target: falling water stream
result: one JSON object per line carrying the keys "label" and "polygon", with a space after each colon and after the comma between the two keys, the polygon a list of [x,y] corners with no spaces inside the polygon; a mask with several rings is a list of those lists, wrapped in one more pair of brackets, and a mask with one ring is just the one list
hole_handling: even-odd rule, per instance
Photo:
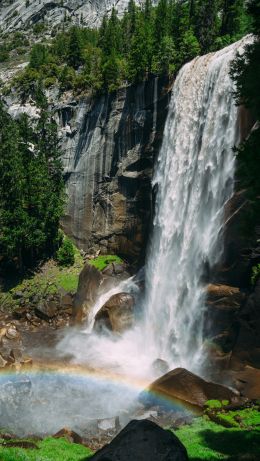
{"label": "falling water stream", "polygon": [[238,118],[238,111],[233,98],[233,83],[229,75],[230,62],[244,41],[240,41],[222,50],[193,60],[181,69],[174,85],[164,136],[153,183],[157,188],[156,208],[153,235],[147,263],[146,290],[145,335],[151,356],[164,358],[173,366],[183,366],[189,369],[198,369],[203,358],[202,349],[202,334],[205,278],[208,270],[220,260],[223,248],[221,234],[223,222],[224,205],[231,196],[233,191],[234,167],[235,159],[232,148],[239,141]]}

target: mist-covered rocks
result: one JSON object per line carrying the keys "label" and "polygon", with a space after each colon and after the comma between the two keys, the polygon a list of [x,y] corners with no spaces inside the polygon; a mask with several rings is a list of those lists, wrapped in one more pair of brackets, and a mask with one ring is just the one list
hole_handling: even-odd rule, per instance
{"label": "mist-covered rocks", "polygon": [[160,377],[149,386],[146,392],[143,392],[140,396],[141,401],[148,405],[157,401],[165,399],[175,402],[177,406],[180,405],[185,405],[191,408],[202,408],[208,400],[214,399],[221,400],[226,400],[230,402],[234,402],[239,401],[239,393],[234,391],[229,388],[219,384],[208,381],[183,368],[177,368]]}
{"label": "mist-covered rocks", "polygon": [[131,294],[127,293],[119,293],[112,296],[104,305],[98,312],[95,317],[94,330],[97,332],[102,332],[103,330],[107,330],[119,333],[121,333],[130,328],[134,326],[134,311],[135,299]]}

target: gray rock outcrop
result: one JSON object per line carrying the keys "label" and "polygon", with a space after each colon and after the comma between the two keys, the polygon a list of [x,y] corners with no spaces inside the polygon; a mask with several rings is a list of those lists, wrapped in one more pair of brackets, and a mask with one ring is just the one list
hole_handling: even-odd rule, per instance
{"label": "gray rock outcrop", "polygon": [[123,88],[112,94],[102,96],[98,98],[90,97],[79,102],[73,101],[69,104],[55,107],[58,120],[61,130],[64,153],[64,167],[68,198],[68,205],[62,223],[65,233],[71,236],[79,247],[90,253],[100,249],[102,253],[115,253],[120,254],[132,260],[137,260],[144,255],[152,211],[152,191],[151,180],[155,156],[157,155],[161,140],[167,111],[169,91],[168,82],[164,79],[152,78],[139,85]]}
{"label": "gray rock outcrop", "polygon": [[[103,16],[110,13],[114,6],[121,15],[128,6],[128,0],[64,0],[30,0],[27,2],[24,0],[2,0],[0,7],[0,26],[3,30],[8,31],[22,29],[26,29],[40,22],[44,22],[48,27],[49,30],[63,22],[66,17],[70,16],[70,23],[86,25],[90,27],[97,27],[101,22]],[[136,3],[143,4],[142,0],[137,0]]]}

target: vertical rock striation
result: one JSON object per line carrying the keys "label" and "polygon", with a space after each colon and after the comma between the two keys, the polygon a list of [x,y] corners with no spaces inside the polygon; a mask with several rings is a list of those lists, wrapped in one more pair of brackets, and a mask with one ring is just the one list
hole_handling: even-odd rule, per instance
{"label": "vertical rock striation", "polygon": [[57,111],[63,135],[63,144],[65,152],[64,165],[68,198],[68,205],[63,221],[63,227],[66,233],[72,236],[78,246],[88,251],[116,252],[134,260],[138,259],[144,252],[152,209],[152,192],[151,181],[154,159],[159,147],[167,111],[169,89],[166,80],[154,78],[139,85],[121,89],[114,93],[96,98],[91,97],[80,102],[58,107]]}

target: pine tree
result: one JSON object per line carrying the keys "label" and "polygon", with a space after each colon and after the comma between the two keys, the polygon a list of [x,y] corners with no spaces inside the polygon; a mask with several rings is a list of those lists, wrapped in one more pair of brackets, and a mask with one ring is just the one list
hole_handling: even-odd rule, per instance
{"label": "pine tree", "polygon": [[70,30],[68,48],[67,57],[67,61],[69,65],[75,69],[78,69],[79,66],[83,64],[83,53],[79,30],[76,26],[73,26]]}
{"label": "pine tree", "polygon": [[241,24],[244,14],[244,0],[224,0],[222,18],[221,35],[229,35],[230,37],[235,36],[241,31]]}
{"label": "pine tree", "polygon": [[136,82],[143,80],[151,65],[149,58],[151,59],[151,48],[152,44],[148,42],[149,38],[147,34],[143,15],[139,14],[136,24],[136,29],[131,41],[131,45],[128,60],[128,77],[132,80]]}
{"label": "pine tree", "polygon": [[30,59],[29,66],[34,69],[38,69],[42,66],[48,62],[48,54],[47,50],[45,46],[41,44],[35,44],[32,48],[30,55]]}
{"label": "pine tree", "polygon": [[197,38],[199,42],[203,53],[209,52],[213,44],[218,33],[218,0],[199,0],[197,6],[197,16],[195,19],[195,33]]}
{"label": "pine tree", "polygon": [[155,49],[159,50],[164,37],[168,35],[169,31],[170,24],[169,15],[168,0],[159,0],[156,10],[155,23],[154,37],[155,41]]}
{"label": "pine tree", "polygon": [[0,237],[0,253],[4,260],[10,262],[17,261],[19,268],[33,264],[40,257],[45,256],[54,251],[57,240],[59,221],[63,208],[63,184],[61,160],[61,152],[59,148],[56,125],[47,112],[43,111],[38,123],[32,128],[27,115],[22,115],[19,121],[13,121],[0,103]]}
{"label": "pine tree", "polygon": [[22,256],[21,251],[24,240],[24,233],[26,229],[26,213],[24,207],[23,193],[25,184],[24,168],[19,150],[19,132],[15,123],[5,111],[2,103],[0,103],[0,198],[0,253],[2,257],[12,260],[16,257],[20,267],[22,263]]}
{"label": "pine tree", "polygon": [[260,209],[260,183],[259,179],[260,169],[260,96],[259,88],[260,74],[260,4],[259,0],[250,0],[247,6],[249,13],[252,17],[253,31],[255,36],[255,40],[246,46],[245,51],[242,55],[238,55],[234,61],[231,68],[231,76],[235,82],[236,86],[235,98],[238,105],[244,105],[250,112],[257,121],[254,128],[247,139],[241,144],[237,150],[238,165],[237,170],[237,176],[240,182],[241,188],[245,188],[250,205],[246,216],[247,232],[254,229],[256,225],[259,225]]}

